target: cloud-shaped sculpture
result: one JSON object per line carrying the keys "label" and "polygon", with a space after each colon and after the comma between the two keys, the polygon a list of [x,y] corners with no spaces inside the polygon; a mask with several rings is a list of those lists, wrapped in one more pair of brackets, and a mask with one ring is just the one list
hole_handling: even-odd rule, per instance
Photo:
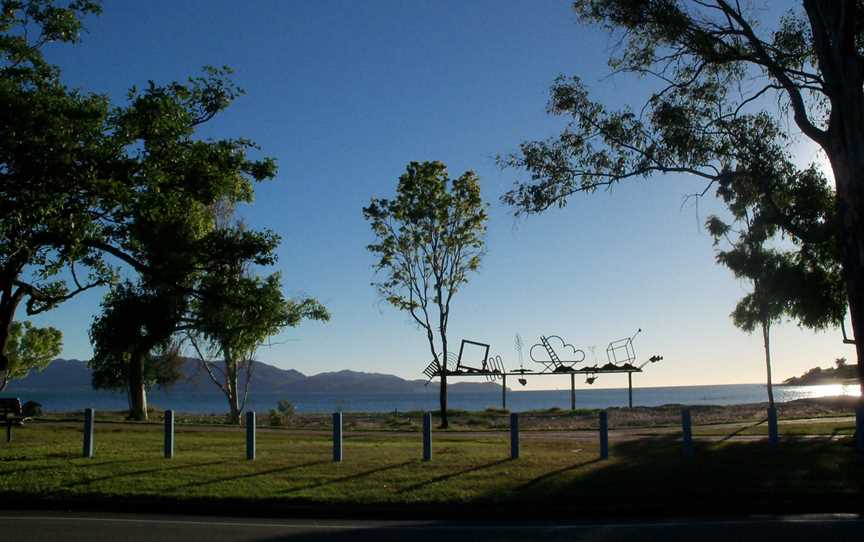
{"label": "cloud-shaped sculpture", "polygon": [[[585,357],[585,352],[566,342],[562,337],[553,335],[554,336],[541,336],[540,343],[532,345],[529,354],[533,361],[545,364],[564,365],[572,365],[584,361]],[[553,356],[557,358],[553,360]]]}

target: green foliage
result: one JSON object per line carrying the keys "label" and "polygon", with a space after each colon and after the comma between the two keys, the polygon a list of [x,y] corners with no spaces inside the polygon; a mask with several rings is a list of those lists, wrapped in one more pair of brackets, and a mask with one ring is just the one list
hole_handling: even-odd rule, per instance
{"label": "green foliage", "polygon": [[[450,179],[446,167],[441,161],[428,162],[411,162],[398,181],[396,199],[373,198],[363,212],[377,240],[366,248],[378,258],[375,268],[382,280],[373,284],[382,298],[398,309],[408,312],[426,334],[433,360],[439,367],[445,367],[448,353],[447,330],[453,297],[468,280],[468,274],[478,269],[485,249],[486,207],[482,199],[477,175],[470,170],[456,179]],[[447,428],[446,374],[442,374],[441,391],[442,428]]]}
{"label": "green foliage", "polygon": [[114,286],[102,301],[100,314],[95,317],[90,330],[90,336],[94,349],[94,354],[88,365],[92,370],[93,388],[121,390],[129,388],[131,364],[133,356],[142,362],[142,383],[148,388],[154,385],[168,386],[179,378],[181,361],[177,345],[170,340],[178,319],[176,308],[171,297],[160,296],[160,292],[144,288],[127,281]]}
{"label": "green foliage", "polygon": [[[730,269],[736,277],[753,281],[754,291],[739,302],[732,315],[735,325],[746,331],[753,331],[758,323],[778,321],[784,314],[797,320],[801,326],[818,329],[836,326],[846,313],[846,295],[841,263],[839,242],[836,236],[830,236],[824,242],[806,241],[799,237],[787,236],[794,246],[782,250],[781,228],[775,219],[777,207],[794,210],[794,219],[789,227],[802,231],[814,231],[829,223],[837,202],[823,175],[814,168],[799,171],[780,168],[765,155],[760,171],[777,177],[755,179],[750,176],[730,176],[718,182],[717,195],[727,206],[734,221],[728,224],[715,215],[708,218],[706,225],[717,246],[725,240],[730,248],[718,252],[717,261]],[[763,196],[770,193],[770,201]]]}
{"label": "green foliage", "polygon": [[[203,241],[202,271],[196,284],[196,294],[186,319],[186,335],[211,379],[225,395],[229,404],[231,420],[235,423],[240,423],[240,414],[245,407],[248,389],[255,366],[253,359],[256,351],[267,339],[287,327],[295,327],[304,319],[327,321],[330,316],[326,308],[313,298],[287,299],[283,296],[280,273],[274,273],[262,278],[249,271],[251,265],[264,266],[275,263],[279,237],[271,231],[249,231],[240,224],[229,227],[224,225],[213,230]],[[245,373],[245,389],[239,390],[241,371]],[[221,359],[225,364],[211,363],[212,359]]]}
{"label": "green foliage", "polygon": [[[548,112],[568,119],[565,129],[556,137],[522,143],[518,152],[499,158],[501,166],[526,170],[531,180],[518,183],[501,198],[519,213],[538,213],[555,206],[564,206],[572,194],[611,187],[623,181],[668,173],[684,173],[701,183],[692,196],[703,197],[713,186],[739,222],[747,208],[755,213],[752,232],[729,242],[736,247],[717,256],[739,277],[758,278],[761,290],[773,294],[746,296],[733,313],[736,324],[748,330],[760,318],[774,319],[784,312],[808,327],[821,328],[841,322],[845,311],[846,286],[842,267],[841,228],[837,210],[843,206],[816,167],[797,168],[791,154],[792,137],[779,116],[765,106],[777,100],[789,108],[799,129],[831,153],[827,137],[830,87],[823,78],[839,75],[823,72],[820,57],[828,43],[815,37],[812,22],[800,10],[787,12],[768,32],[737,4],[718,0],[711,2],[604,0],[577,0],[573,5],[580,22],[599,26],[621,38],[608,63],[616,73],[627,73],[656,81],[638,109],[612,110],[593,98],[579,77],[560,76],[551,87]],[[776,234],[793,243],[794,250],[755,249]],[[715,218],[707,224],[715,238],[736,237],[730,226]],[[814,6],[805,1],[805,12]]]}
{"label": "green foliage", "polygon": [[[437,162],[411,162],[399,180],[396,199],[373,199],[363,212],[378,241],[366,247],[379,258],[374,269],[382,275],[382,280],[374,284],[382,298],[397,308],[409,312],[416,322],[430,333],[433,328],[429,310],[436,305],[439,311],[438,329],[445,333],[451,299],[462,285],[468,282],[468,273],[479,268],[484,249],[485,224],[487,216],[481,194],[477,175],[470,171],[455,179],[449,179],[445,164]],[[433,355],[437,361],[439,353],[433,346]]]}
{"label": "green foliage", "polygon": [[279,400],[276,409],[271,409],[269,415],[270,425],[275,426],[280,426],[285,425],[287,421],[294,417],[295,413],[295,406],[288,400]]}
{"label": "green foliage", "polygon": [[25,417],[38,417],[43,415],[43,409],[42,404],[34,401],[26,401],[22,406],[22,412]]}
{"label": "green foliage", "polygon": [[[32,315],[48,310],[72,296],[96,285],[108,283],[114,275],[89,240],[103,242],[112,236],[101,218],[109,188],[110,165],[119,153],[106,136],[110,105],[103,96],[70,90],[59,81],[59,71],[45,62],[41,50],[47,42],[75,42],[81,29],[80,17],[99,12],[99,3],[83,0],[60,3],[49,0],[13,1],[0,2],[0,329],[5,330],[20,303],[26,300],[27,314]],[[70,281],[57,277],[64,268],[72,272]],[[0,348],[9,339],[0,332]],[[87,267],[86,278],[75,266]]]}
{"label": "green foliage", "polygon": [[27,322],[12,321],[9,336],[4,352],[8,361],[8,367],[0,372],[0,391],[2,391],[10,381],[25,378],[31,370],[40,371],[49,365],[60,353],[62,346],[62,332],[52,327],[38,328]]}

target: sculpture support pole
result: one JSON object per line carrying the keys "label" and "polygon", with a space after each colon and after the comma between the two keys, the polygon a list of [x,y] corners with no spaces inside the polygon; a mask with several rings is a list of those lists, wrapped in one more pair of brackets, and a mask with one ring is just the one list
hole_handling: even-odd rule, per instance
{"label": "sculpture support pole", "polygon": [[632,391],[633,393],[632,384],[632,372],[628,372],[628,400],[629,408],[633,408],[633,402]]}

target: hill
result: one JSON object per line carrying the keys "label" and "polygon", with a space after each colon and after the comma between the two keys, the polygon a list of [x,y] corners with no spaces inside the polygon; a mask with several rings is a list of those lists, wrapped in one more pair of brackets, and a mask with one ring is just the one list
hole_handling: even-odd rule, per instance
{"label": "hill", "polygon": [[852,383],[857,382],[858,374],[858,369],[857,365],[852,365],[840,364],[834,368],[826,368],[816,367],[811,369],[799,377],[792,377],[783,381],[783,385],[814,385],[837,384]]}
{"label": "hill", "polygon": [[[438,383],[432,383],[426,388],[424,380],[407,380],[393,375],[345,370],[334,372],[327,372],[309,376],[293,369],[282,369],[263,362],[255,362],[251,384],[251,388],[260,393],[276,392],[295,393],[411,393],[438,389]],[[13,392],[17,390],[36,391],[53,391],[91,389],[91,372],[84,361],[57,359],[42,372],[32,372],[24,379],[11,382],[6,391]],[[201,392],[221,393],[212,382],[209,376],[196,359],[185,358],[181,367],[182,378],[165,390],[172,393]],[[448,388],[451,393],[468,393],[500,391],[500,385],[486,382],[451,383]],[[220,364],[215,364],[213,372],[218,374]]]}

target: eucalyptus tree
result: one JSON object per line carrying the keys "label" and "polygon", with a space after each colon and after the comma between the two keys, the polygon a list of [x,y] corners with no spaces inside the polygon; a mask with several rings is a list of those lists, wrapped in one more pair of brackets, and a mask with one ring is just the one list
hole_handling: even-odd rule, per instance
{"label": "eucalyptus tree", "polygon": [[330,316],[326,308],[314,298],[288,299],[283,296],[280,273],[273,273],[265,277],[258,276],[252,271],[253,267],[268,266],[275,263],[279,237],[271,231],[250,231],[239,225],[216,230],[207,243],[214,249],[213,257],[207,259],[204,272],[196,288],[196,296],[191,305],[185,334],[209,377],[225,396],[228,402],[230,423],[239,424],[246,404],[255,366],[254,355],[267,339],[288,327],[295,327],[304,319],[327,321]]}
{"label": "eucalyptus tree", "polygon": [[[772,221],[774,206],[805,209],[797,218],[823,221],[834,209],[834,195],[822,174],[813,167],[803,170],[790,170],[790,177],[779,179],[762,179],[758,188],[746,183],[720,182],[716,193],[725,204],[732,219],[727,221],[713,214],[705,224],[719,249],[716,256],[717,262],[729,268],[737,278],[748,281],[753,289],[737,303],[731,315],[734,325],[747,332],[761,330],[765,355],[769,406],[774,407],[770,339],[771,326],[786,316],[796,319],[800,325],[815,329],[822,329],[834,325],[845,316],[846,304],[839,254],[841,249],[836,242],[816,243],[802,243],[798,238],[783,238],[781,228]],[[763,194],[766,189],[772,193],[772,203],[766,206]],[[761,155],[762,149],[756,148],[754,152]]]}
{"label": "eucalyptus tree", "polygon": [[394,199],[373,198],[363,212],[377,240],[366,248],[378,258],[375,268],[381,279],[373,284],[382,298],[398,309],[409,313],[416,324],[425,332],[432,357],[441,379],[440,394],[441,426],[447,428],[447,362],[449,350],[447,332],[453,297],[468,280],[469,273],[478,270],[485,249],[486,207],[481,196],[478,176],[470,170],[454,180],[450,178],[446,167],[441,161],[428,162],[411,162],[399,179]]}
{"label": "eucalyptus tree", "polygon": [[620,36],[621,48],[609,58],[613,71],[649,78],[658,84],[638,109],[609,110],[593,99],[579,77],[561,77],[553,84],[549,111],[571,119],[559,137],[522,143],[520,150],[501,162],[528,170],[532,180],[520,183],[503,197],[521,212],[532,213],[565,203],[574,192],[589,192],[630,179],[680,171],[704,182],[704,194],[713,183],[733,179],[759,188],[763,172],[753,171],[747,159],[749,144],[770,143],[786,168],[793,167],[788,144],[796,132],[778,127],[787,114],[793,127],[826,153],[835,178],[836,208],[824,221],[802,224],[796,213],[810,211],[777,206],[770,191],[761,192],[766,205],[773,207],[771,219],[788,234],[806,243],[824,244],[834,237],[838,242],[859,363],[859,378],[864,388],[864,151],[864,6],[860,0],[805,0],[774,21],[760,21],[740,3],[723,0],[578,0],[573,5],[580,21],[600,27]]}

